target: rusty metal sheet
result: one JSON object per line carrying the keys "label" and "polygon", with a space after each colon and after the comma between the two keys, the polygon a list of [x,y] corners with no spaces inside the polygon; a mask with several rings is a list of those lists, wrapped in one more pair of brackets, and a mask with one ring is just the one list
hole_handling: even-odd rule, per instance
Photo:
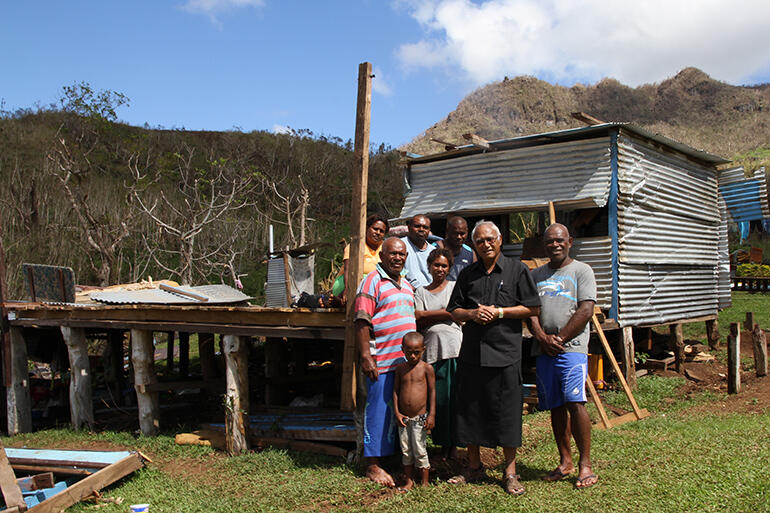
{"label": "rusty metal sheet", "polygon": [[182,286],[178,288],[209,298],[205,302],[171,292],[159,289],[127,290],[111,290],[97,291],[90,294],[92,300],[110,304],[180,304],[187,305],[191,304],[210,305],[238,303],[253,299],[234,288],[224,284],[214,284],[201,286]]}

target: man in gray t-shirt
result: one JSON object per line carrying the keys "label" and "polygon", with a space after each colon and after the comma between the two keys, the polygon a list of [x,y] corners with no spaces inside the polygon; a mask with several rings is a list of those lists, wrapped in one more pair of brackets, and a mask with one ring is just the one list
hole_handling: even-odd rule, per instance
{"label": "man in gray t-shirt", "polygon": [[570,445],[570,434],[574,437],[580,456],[576,488],[586,488],[595,485],[599,478],[591,471],[590,452],[590,419],[586,410],[585,382],[587,378],[587,352],[590,333],[588,322],[593,314],[596,297],[596,284],[594,274],[590,266],[572,259],[569,254],[573,240],[565,226],[556,223],[549,226],[544,235],[544,246],[550,262],[532,271],[532,276],[536,284],[541,303],[540,316],[529,318],[531,331],[535,338],[532,353],[537,356],[537,387],[539,408],[551,410],[551,422],[560,457],[560,464],[543,478],[547,481],[559,481],[575,471]]}

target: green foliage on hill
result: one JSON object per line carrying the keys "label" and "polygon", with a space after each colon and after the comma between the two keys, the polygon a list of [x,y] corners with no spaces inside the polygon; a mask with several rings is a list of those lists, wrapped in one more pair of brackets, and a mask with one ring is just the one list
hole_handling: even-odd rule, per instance
{"label": "green foliage on hill", "polygon": [[569,115],[573,112],[581,111],[607,122],[630,122],[689,145],[728,158],[739,157],[758,148],[770,148],[770,85],[751,86],[734,86],[715,80],[696,68],[686,68],[673,77],[658,84],[646,84],[633,89],[613,79],[604,79],[592,86],[578,85],[569,88],[551,84],[533,77],[524,76],[493,83],[476,90],[461,101],[457,108],[406,146],[407,150],[420,154],[430,154],[443,150],[442,145],[430,142],[431,138],[454,142],[462,142],[462,134],[470,132],[491,140],[584,126]]}

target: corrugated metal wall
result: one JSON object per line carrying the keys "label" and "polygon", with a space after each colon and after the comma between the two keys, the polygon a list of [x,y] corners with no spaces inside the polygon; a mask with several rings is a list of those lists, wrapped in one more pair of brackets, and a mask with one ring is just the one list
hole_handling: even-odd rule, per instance
{"label": "corrugated metal wall", "polygon": [[728,245],[728,239],[727,216],[725,201],[720,195],[718,199],[721,220],[719,227],[719,240],[718,251],[719,257],[718,272],[719,294],[719,308],[723,309],[731,306],[731,291],[730,268],[730,261]]}
{"label": "corrugated metal wall", "polygon": [[530,206],[544,206],[548,201],[569,202],[575,205],[604,206],[607,201],[610,177],[610,141],[608,136],[594,139],[491,152],[425,163],[413,163],[408,174],[411,191],[407,194],[400,218],[407,218],[417,214],[434,214],[452,212],[491,212]]}
{"label": "corrugated metal wall", "polygon": [[731,221],[736,222],[759,220],[770,217],[770,207],[768,200],[767,182],[764,167],[755,170],[751,178],[746,178],[743,167],[733,168],[719,172],[719,191],[725,201]]}
{"label": "corrugated metal wall", "polygon": [[[603,308],[610,308],[611,304],[612,286],[611,249],[611,239],[607,237],[594,237],[592,238],[575,239],[570,255],[574,258],[591,266],[594,272],[597,285],[597,305]],[[512,258],[520,259],[522,254],[522,243],[505,245],[502,250],[505,255]]]}
{"label": "corrugated metal wall", "polygon": [[716,313],[719,305],[718,293],[720,216],[717,201],[717,184],[716,171],[672,154],[667,154],[627,135],[618,137],[618,267],[619,321],[621,325],[661,323]]}

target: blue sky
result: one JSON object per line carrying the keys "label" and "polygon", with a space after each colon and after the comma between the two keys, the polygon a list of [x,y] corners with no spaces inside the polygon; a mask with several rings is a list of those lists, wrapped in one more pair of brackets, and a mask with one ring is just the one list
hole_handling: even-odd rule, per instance
{"label": "blue sky", "polygon": [[6,110],[55,102],[63,86],[85,80],[95,88],[119,91],[131,98],[130,106],[119,109],[119,118],[131,124],[209,130],[307,128],[318,134],[352,138],[355,119],[357,69],[360,62],[371,61],[375,68],[371,141],[397,146],[408,141],[448,114],[466,94],[487,83],[522,74],[534,75],[562,84],[593,83],[608,75],[630,85],[658,82],[687,66],[696,66],[720,80],[736,84],[770,82],[770,33],[764,25],[770,17],[770,1],[665,1],[627,2],[532,0],[375,0],[325,1],[271,0],[4,1],[0,7],[0,97]]}

